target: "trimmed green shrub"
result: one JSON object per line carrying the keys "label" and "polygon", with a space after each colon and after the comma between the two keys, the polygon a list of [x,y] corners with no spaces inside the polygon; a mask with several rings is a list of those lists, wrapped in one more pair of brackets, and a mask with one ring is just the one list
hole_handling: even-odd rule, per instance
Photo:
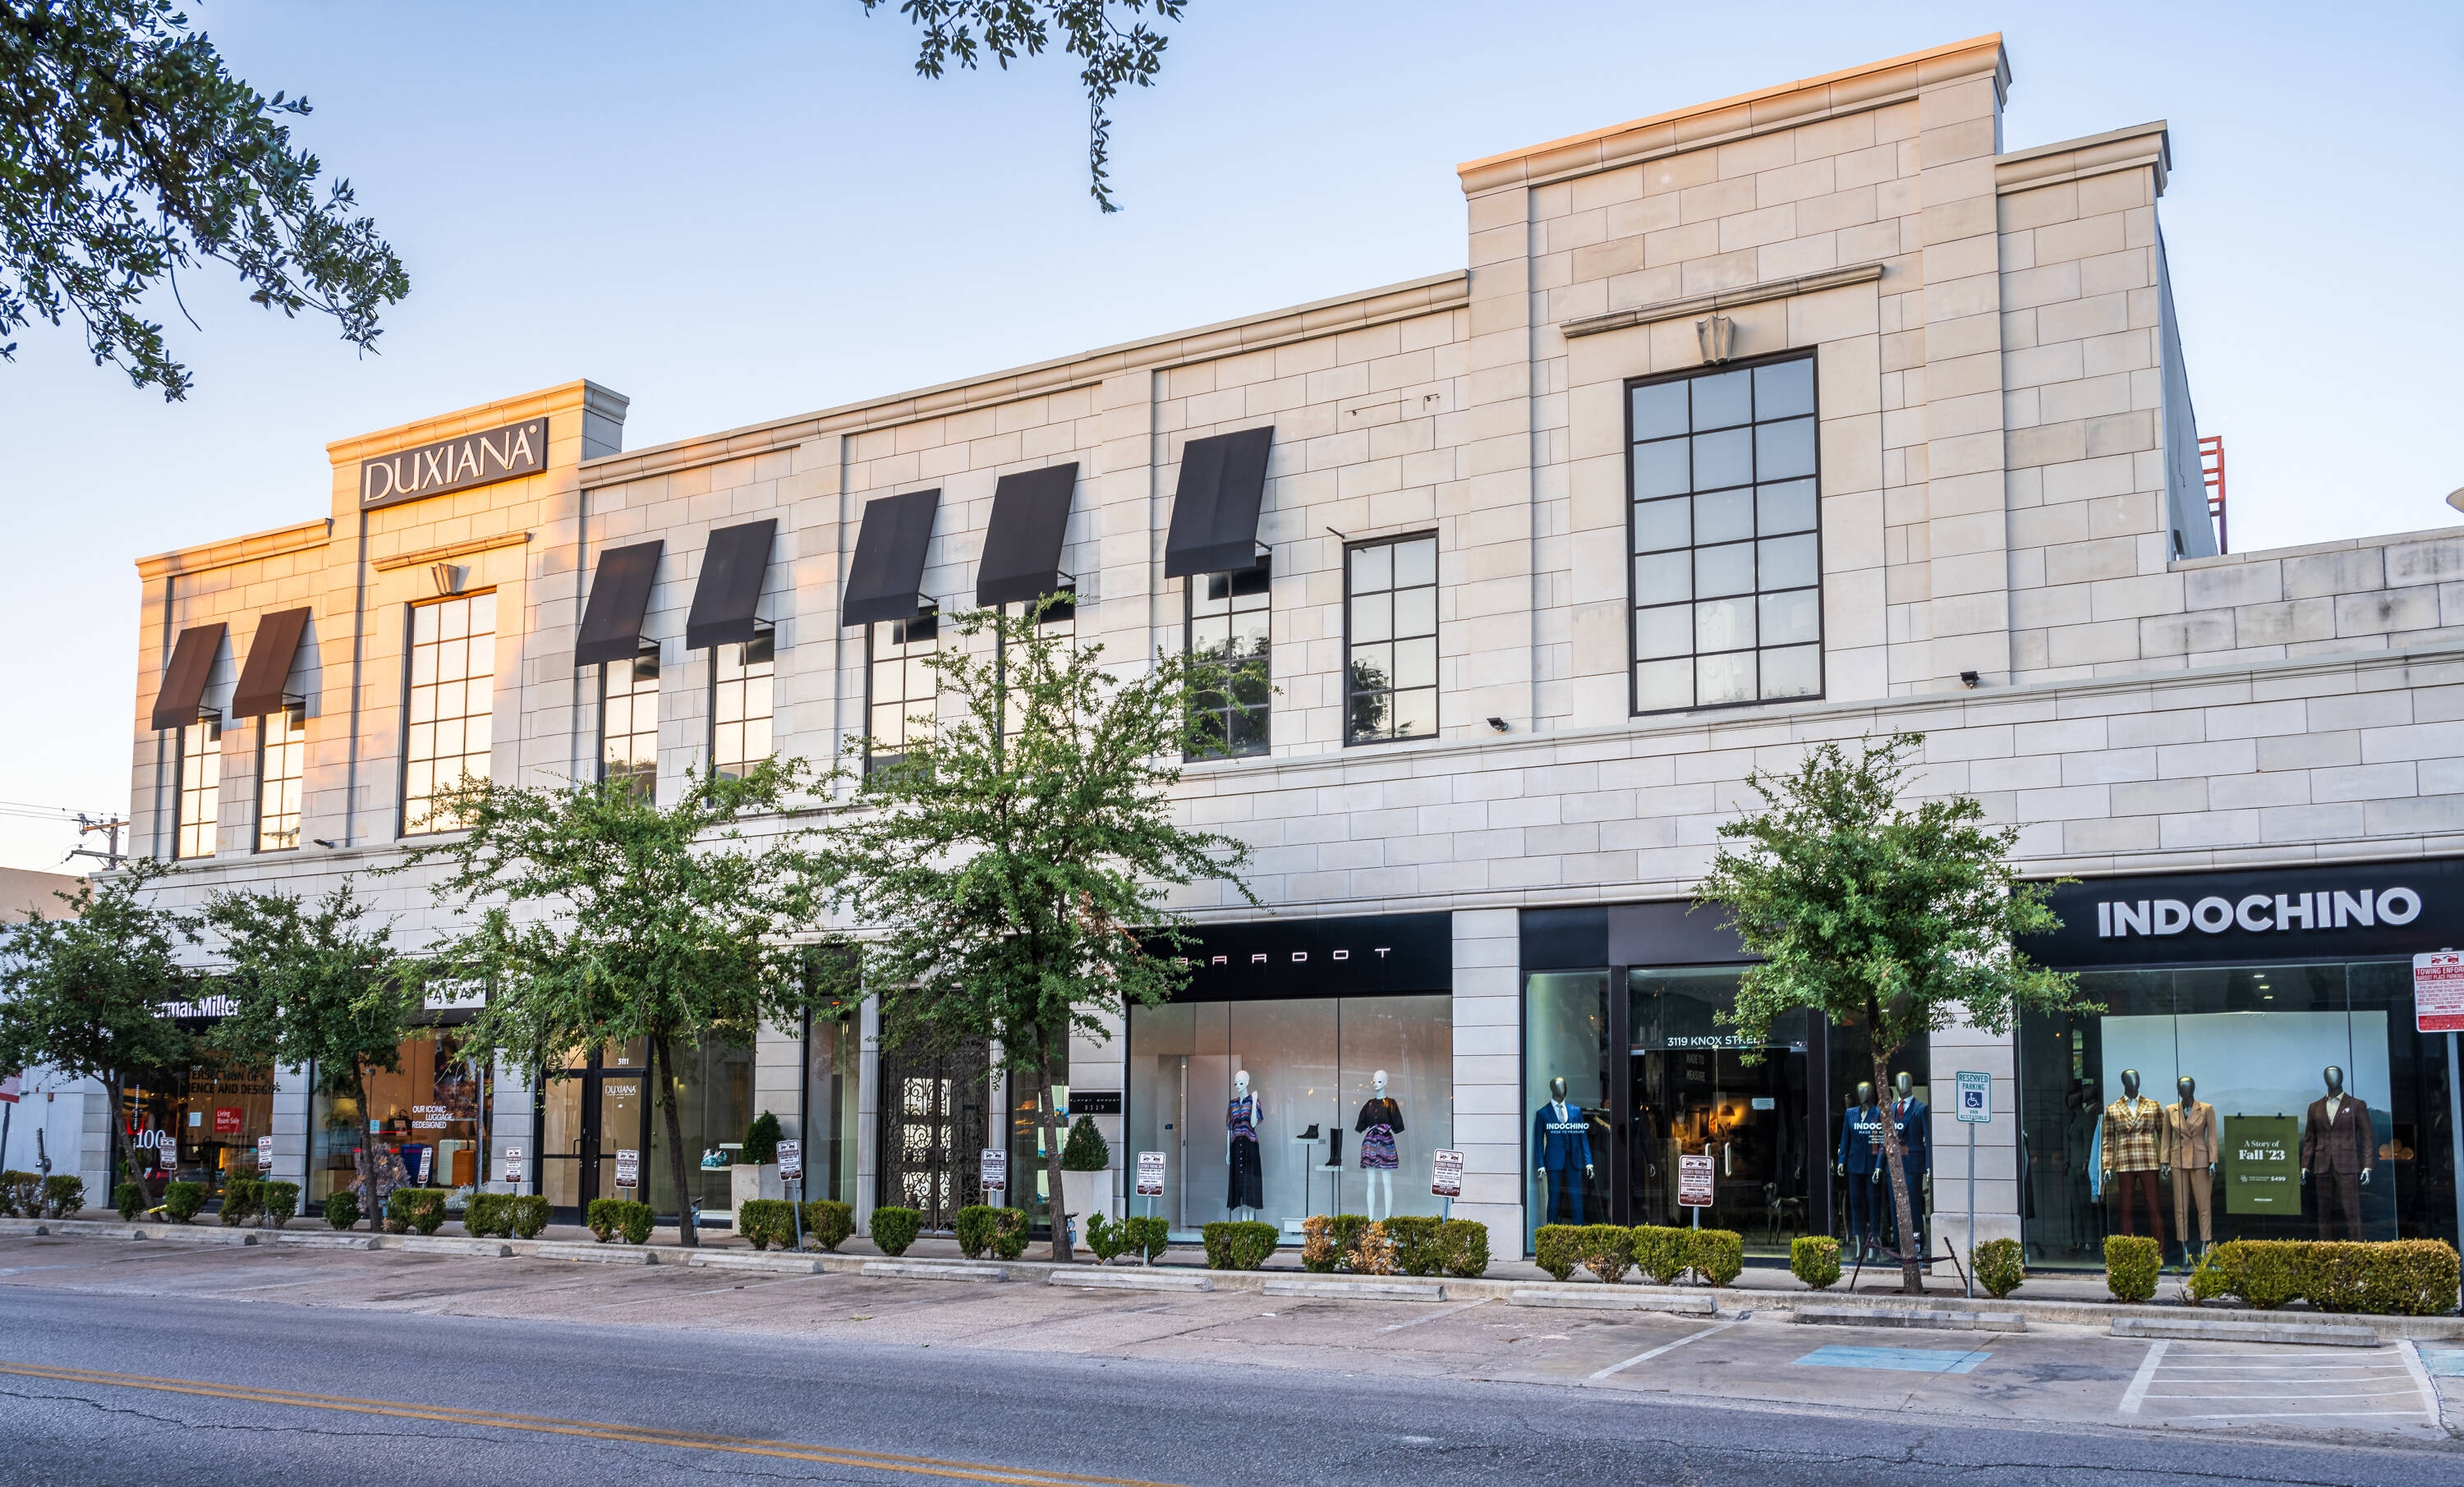
{"label": "trimmed green shrub", "polygon": [[1209,1268],[1227,1271],[1247,1271],[1261,1269],[1275,1251],[1279,1236],[1274,1224],[1256,1221],[1221,1221],[1203,1225],[1201,1233]]}
{"label": "trimmed green shrub", "polygon": [[1397,1268],[1406,1276],[1423,1277],[1441,1274],[1443,1263],[1439,1242],[1442,1220],[1427,1215],[1397,1215],[1383,1221],[1386,1233],[1394,1246]]}
{"label": "trimmed green shrub", "polygon": [[257,1179],[234,1176],[226,1180],[219,1214],[220,1222],[227,1227],[236,1226],[256,1215],[260,1209],[262,1185]]}
{"label": "trimmed green shrub", "polygon": [[123,1221],[134,1222],[143,1213],[147,1206],[143,1186],[134,1181],[120,1183],[114,1190],[114,1205]]}
{"label": "trimmed green shrub", "polygon": [[173,1182],[166,1185],[162,1208],[166,1221],[186,1225],[202,1210],[207,1198],[207,1190],[203,1184],[190,1182]]}
{"label": "trimmed green shrub", "polygon": [[1534,1232],[1534,1252],[1536,1264],[1558,1282],[1568,1281],[1581,1263],[1581,1226],[1550,1224],[1541,1226]]}
{"label": "trimmed green shrub", "polygon": [[2459,1299],[2459,1254],[2454,1247],[2439,1240],[2418,1239],[2374,1243],[2360,1247],[2372,1251],[2363,1309],[2375,1315],[2441,1316],[2457,1309]]}
{"label": "trimmed green shrub", "polygon": [[737,1163],[758,1166],[774,1164],[777,1160],[777,1148],[782,1137],[781,1125],[774,1113],[764,1111],[751,1122],[743,1138],[742,1147],[737,1157]]}
{"label": "trimmed green shrub", "polygon": [[2255,1309],[2278,1310],[2303,1293],[2302,1244],[2299,1241],[2229,1241],[2214,1252],[2225,1274],[2226,1289]]}
{"label": "trimmed green shrub", "polygon": [[84,1185],[82,1177],[71,1175],[55,1175],[45,1178],[43,1187],[44,1217],[71,1217],[82,1210],[84,1202]]}
{"label": "trimmed green shrub", "polygon": [[1838,1239],[1824,1236],[1803,1236],[1793,1239],[1791,1246],[1790,1270],[1808,1288],[1819,1291],[1837,1283],[1841,1275]]}
{"label": "trimmed green shrub", "polygon": [[508,1232],[506,1195],[482,1192],[471,1194],[464,1208],[463,1222],[466,1233],[473,1236],[486,1237],[504,1237]]}
{"label": "trimmed green shrub", "polygon": [[2458,1293],[2457,1252],[2443,1241],[2320,1242],[2292,1240],[2234,1240],[2216,1246],[2192,1275],[2192,1295],[2201,1301],[2216,1294],[2231,1294],[2255,1309],[2278,1309],[2299,1297],[2322,1311],[2398,1315],[2442,1315],[2456,1308]]}
{"label": "trimmed green shrub", "polygon": [[1445,1275],[1461,1279],[1476,1279],[1484,1275],[1490,1262],[1489,1235],[1484,1222],[1462,1219],[1448,1219],[1441,1225],[1439,1241]]}
{"label": "trimmed green shrub", "polygon": [[2126,1302],[2145,1301],[2154,1296],[2162,1265],[2162,1247],[2157,1239],[2145,1236],[2110,1236],[2105,1239],[2104,1252],[2108,1290],[2117,1300]]}
{"label": "trimmed green shrub", "polygon": [[2015,1238],[2000,1238],[1980,1243],[1971,1251],[1970,1261],[1976,1283],[1994,1299],[2003,1299],[2021,1287],[2026,1279],[2023,1245]]}
{"label": "trimmed green shrub", "polygon": [[587,1226],[600,1243],[608,1243],[620,1237],[628,1245],[640,1245],[648,1242],[655,1217],[649,1205],[639,1201],[601,1197],[592,1201],[586,1213]]}
{"label": "trimmed green shrub", "polygon": [[[1313,1215],[1304,1221],[1305,1241],[1301,1251],[1304,1269],[1318,1274],[1345,1271],[1367,1271],[1370,1267],[1363,1262],[1363,1247],[1375,1226],[1364,1214]],[[1381,1249],[1390,1248],[1381,1230],[1378,1236]]]}
{"label": "trimmed green shrub", "polygon": [[340,1231],[350,1230],[360,1219],[360,1202],[357,1192],[342,1191],[330,1194],[323,1207],[323,1215],[330,1228]]}
{"label": "trimmed green shrub", "polygon": [[2353,1312],[2365,1309],[2369,1294],[2370,1251],[2379,1246],[2347,1242],[2319,1242],[2308,1245],[2302,1258],[2303,1296],[2315,1309],[2330,1312]]}
{"label": "trimmed green shrub", "polygon": [[852,1206],[845,1202],[828,1199],[816,1199],[803,1202],[803,1226],[807,1243],[817,1245],[825,1251],[835,1251],[854,1231]]}
{"label": "trimmed green shrub", "polygon": [[2197,1306],[2229,1294],[2230,1288],[2217,1247],[2211,1246],[2194,1264],[2185,1283],[2184,1293],[2186,1305]]}
{"label": "trimmed green shrub", "polygon": [[423,1236],[433,1235],[445,1220],[445,1193],[443,1190],[405,1186],[395,1189],[387,1195],[386,1214],[396,1232],[414,1232]]}
{"label": "trimmed green shrub", "polygon": [[883,1254],[894,1257],[903,1256],[917,1236],[921,1224],[921,1213],[910,1208],[891,1206],[875,1208],[871,1216],[871,1239]]}
{"label": "trimmed green shrub", "polygon": [[1090,1116],[1081,1115],[1074,1120],[1062,1152],[1061,1165],[1064,1171],[1105,1171],[1110,1166],[1109,1147]]}
{"label": "trimmed green shrub", "polygon": [[544,1194],[508,1195],[504,1210],[507,1225],[517,1238],[534,1239],[543,1232],[550,1218],[550,1206]]}
{"label": "trimmed green shrub", "polygon": [[996,1258],[1006,1261],[1019,1259],[1023,1255],[1029,1239],[1027,1215],[1023,1210],[1013,1208],[1002,1208],[996,1211],[991,1236],[991,1248]]}
{"label": "trimmed green shrub", "polygon": [[39,1173],[17,1170],[0,1171],[0,1216],[38,1217],[41,1199],[42,1178]]}
{"label": "trimmed green shrub", "polygon": [[737,1210],[735,1222],[737,1233],[752,1243],[756,1251],[765,1251],[773,1245],[791,1247],[795,1241],[796,1214],[793,1203],[782,1199],[755,1199],[743,1202]]}
{"label": "trimmed green shrub", "polygon": [[260,1211],[268,1227],[278,1228],[285,1226],[290,1218],[297,1214],[300,1184],[284,1181],[268,1180],[262,1183]]}
{"label": "trimmed green shrub", "polygon": [[1124,1253],[1136,1252],[1147,1264],[1164,1252],[1168,1244],[1169,1222],[1160,1216],[1134,1216],[1120,1221],[1125,1239]]}
{"label": "trimmed green shrub", "polygon": [[1743,1266],[1743,1238],[1741,1233],[1726,1230],[1690,1228],[1683,1232],[1687,1236],[1687,1264],[1699,1279],[1712,1286],[1726,1286],[1741,1274]]}
{"label": "trimmed green shrub", "polygon": [[1644,1225],[1633,1229],[1633,1253],[1635,1263],[1655,1285],[1670,1285],[1677,1282],[1690,1264],[1690,1243],[1687,1230],[1673,1227]]}
{"label": "trimmed green shrub", "polygon": [[1583,1266],[1604,1283],[1617,1284],[1634,1263],[1634,1236],[1631,1230],[1618,1225],[1596,1224],[1580,1227],[1578,1241],[1578,1257]]}
{"label": "trimmed green shrub", "polygon": [[[956,1236],[963,1257],[970,1259],[979,1258],[990,1245],[996,1215],[1001,1210],[990,1205],[974,1205],[961,1208],[956,1215]],[[1090,1231],[1089,1243],[1093,1243]]]}
{"label": "trimmed green shrub", "polygon": [[[1114,1224],[1099,1212],[1087,1216],[1083,1236],[1089,1250],[1096,1256],[1098,1262],[1108,1264],[1127,1249],[1126,1221]],[[963,1223],[965,1210],[960,1216]]]}

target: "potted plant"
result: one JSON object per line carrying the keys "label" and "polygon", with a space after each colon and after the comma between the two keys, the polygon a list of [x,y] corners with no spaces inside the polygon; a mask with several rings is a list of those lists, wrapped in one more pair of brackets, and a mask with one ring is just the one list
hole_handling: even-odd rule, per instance
{"label": "potted plant", "polygon": [[774,1114],[764,1111],[750,1124],[730,1170],[731,1207],[739,1214],[748,1201],[783,1199],[785,1194],[777,1165],[777,1148],[782,1133],[780,1122]]}
{"label": "potted plant", "polygon": [[1081,1115],[1074,1123],[1061,1153],[1062,1213],[1078,1218],[1099,1212],[1110,1217],[1111,1184],[1109,1147],[1090,1117]]}

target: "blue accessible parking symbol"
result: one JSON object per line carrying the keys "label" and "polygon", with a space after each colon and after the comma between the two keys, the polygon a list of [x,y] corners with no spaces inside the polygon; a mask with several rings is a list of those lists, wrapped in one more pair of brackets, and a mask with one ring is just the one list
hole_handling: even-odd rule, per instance
{"label": "blue accessible parking symbol", "polygon": [[1866,1368],[1930,1373],[1968,1373],[1992,1355],[1988,1351],[1959,1351],[1871,1346],[1826,1345],[1793,1361],[1798,1366]]}

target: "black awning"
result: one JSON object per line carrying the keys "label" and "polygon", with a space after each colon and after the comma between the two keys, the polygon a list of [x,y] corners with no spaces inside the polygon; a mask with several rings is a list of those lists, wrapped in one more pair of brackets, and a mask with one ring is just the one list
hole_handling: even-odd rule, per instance
{"label": "black awning", "polygon": [[1256,535],[1272,428],[1268,426],[1190,441],[1184,448],[1165,556],[1166,579],[1249,569],[1258,563]]}
{"label": "black awning", "polygon": [[604,551],[600,557],[582,623],[575,659],[576,668],[633,659],[642,648],[642,628],[656,569],[664,545],[662,539]]}
{"label": "black awning", "polygon": [[878,498],[866,505],[843,602],[844,626],[912,618],[927,606],[920,591],[924,563],[940,493],[937,489]]}
{"label": "black awning", "polygon": [[746,644],[757,638],[757,614],[778,522],[770,518],[711,532],[688,620],[686,648],[700,649],[726,644]]}
{"label": "black awning", "polygon": [[261,616],[252,640],[230,710],[234,718],[253,717],[284,710],[286,686],[312,610],[302,607]]}
{"label": "black awning", "polygon": [[977,603],[987,606],[1015,602],[1031,603],[1059,590],[1061,554],[1078,467],[1074,462],[1033,471],[1004,475],[997,483],[979,575]]}
{"label": "black awning", "polygon": [[180,632],[152,712],[152,726],[157,729],[183,728],[198,720],[204,691],[228,626],[220,621],[207,624],[188,627]]}

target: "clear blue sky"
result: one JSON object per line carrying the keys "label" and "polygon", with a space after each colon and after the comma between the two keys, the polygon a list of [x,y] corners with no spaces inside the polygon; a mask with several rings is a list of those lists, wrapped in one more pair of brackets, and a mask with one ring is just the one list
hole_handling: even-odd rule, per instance
{"label": "clear blue sky", "polygon": [[[381,356],[360,360],[320,321],[270,319],[211,271],[183,280],[200,332],[159,306],[199,385],[177,406],[86,363],[74,331],[32,328],[0,376],[0,511],[15,561],[0,598],[11,726],[0,732],[0,800],[124,809],[142,555],[323,514],[326,440],[584,375],[630,395],[633,448],[1462,266],[1465,252],[1458,161],[1999,29],[2014,69],[2005,140],[2014,149],[2162,118],[2172,124],[2175,175],[2162,208],[2201,430],[2228,439],[2236,550],[2464,523],[2441,499],[2464,481],[2464,313],[2453,289],[2464,230],[2464,11],[2453,6],[1636,4],[1193,0],[1158,85],[1117,105],[1113,175],[1126,211],[1102,218],[1084,194],[1085,110],[1065,59],[929,83],[912,76],[912,28],[846,0],[778,4],[293,4],[204,0],[188,8],[245,77],[317,103],[296,136],[349,178],[407,262],[414,293],[388,319]],[[0,815],[0,864],[52,866],[74,833]]]}

